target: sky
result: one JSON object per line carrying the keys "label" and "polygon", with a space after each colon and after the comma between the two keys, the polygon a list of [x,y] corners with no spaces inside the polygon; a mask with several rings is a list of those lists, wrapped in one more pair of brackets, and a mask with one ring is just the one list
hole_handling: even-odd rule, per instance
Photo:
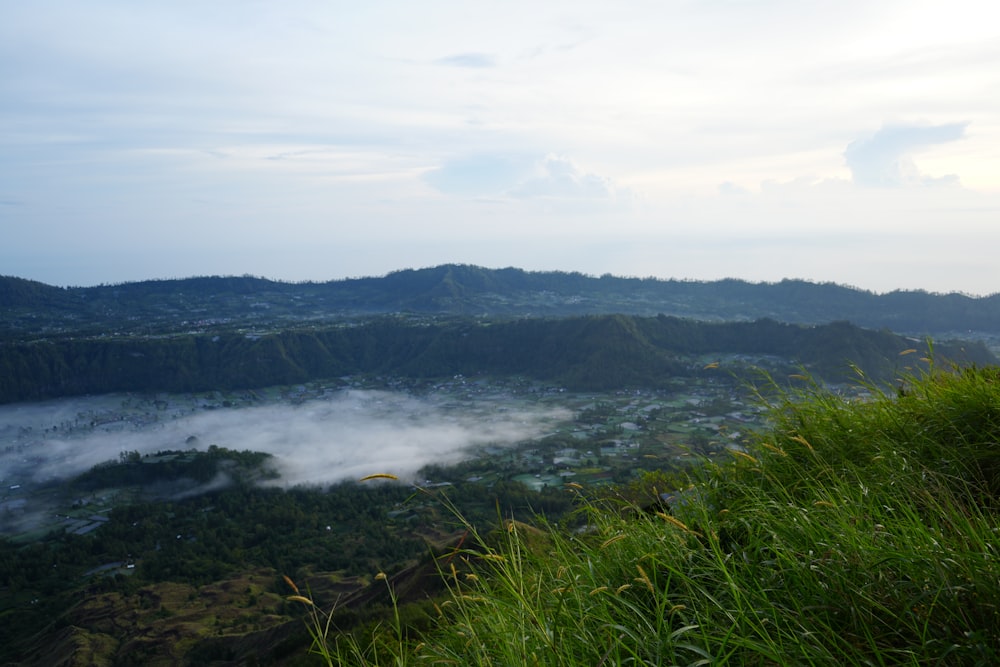
{"label": "sky", "polygon": [[757,282],[796,278],[854,286],[878,292],[907,289],[987,295],[1000,287],[1000,9],[990,0],[696,0],[532,2],[258,0],[0,0],[0,274],[71,286],[205,275],[253,275],[288,281],[325,281],[449,263],[629,276],[708,280],[731,277]]}

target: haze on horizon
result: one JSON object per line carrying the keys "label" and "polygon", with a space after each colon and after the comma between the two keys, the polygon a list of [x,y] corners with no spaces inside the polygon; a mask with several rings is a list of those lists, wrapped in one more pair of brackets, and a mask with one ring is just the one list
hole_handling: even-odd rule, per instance
{"label": "haze on horizon", "polygon": [[63,286],[204,275],[256,275],[287,281],[322,281],[451,263],[703,280],[733,277],[756,282],[794,278],[851,285],[880,292],[901,288],[986,295],[1000,291],[995,255],[1000,243],[1000,23],[997,8],[983,0],[846,2],[738,1],[460,3],[450,0],[410,3],[293,0],[289,2],[42,0],[0,5],[0,273]]}

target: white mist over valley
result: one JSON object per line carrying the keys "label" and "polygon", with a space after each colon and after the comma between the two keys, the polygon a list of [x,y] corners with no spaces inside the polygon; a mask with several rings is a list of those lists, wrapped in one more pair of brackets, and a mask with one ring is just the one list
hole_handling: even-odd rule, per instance
{"label": "white mist over valley", "polygon": [[261,397],[259,393],[242,394],[238,400],[223,400],[220,396],[197,397],[114,395],[0,406],[0,478],[6,487],[52,481],[82,473],[95,465],[134,451],[143,456],[165,450],[205,449],[214,444],[228,449],[257,451],[272,454],[281,485],[326,485],[375,473],[389,473],[409,479],[426,463],[452,463],[472,456],[477,446],[506,446],[542,435],[572,416],[568,409],[546,406],[494,393],[477,398],[441,392],[418,396],[401,391],[358,389],[328,389],[281,400]]}

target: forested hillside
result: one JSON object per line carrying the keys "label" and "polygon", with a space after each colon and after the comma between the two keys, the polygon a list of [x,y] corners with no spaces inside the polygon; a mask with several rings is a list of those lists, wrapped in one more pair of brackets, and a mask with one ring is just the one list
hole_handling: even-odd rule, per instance
{"label": "forested hillside", "polygon": [[[925,345],[886,331],[868,331],[846,323],[809,327],[766,320],[736,323],[708,323],[663,316],[653,318],[617,315],[550,319],[424,321],[393,317],[375,319],[353,326],[285,330],[261,335],[232,333],[110,338],[60,338],[0,345],[0,402],[122,391],[191,391],[251,388],[363,373],[380,373],[414,377],[437,377],[459,374],[521,375],[579,390],[599,390],[633,386],[660,386],[673,378],[700,374],[705,363],[701,355],[720,354],[773,355],[781,358],[791,373],[800,364],[829,381],[840,381],[851,375],[850,364],[856,364],[876,379],[889,379],[901,367],[900,352]],[[982,344],[938,345],[936,354],[957,362],[987,364],[996,360]]]}
{"label": "forested hillside", "polygon": [[385,276],[324,282],[288,283],[253,277],[205,277],[82,287],[60,288],[12,277],[0,277],[0,335],[53,334],[63,330],[100,332],[113,331],[143,332],[213,328],[265,322],[325,322],[390,313],[490,316],[561,316],[620,313],[653,316],[661,314],[713,321],[772,319],[789,322],[819,324],[845,320],[861,326],[922,335],[954,332],[1000,335],[1000,293],[985,297],[906,291],[879,294],[840,285],[792,280],[769,284],[729,279],[709,282],[597,276],[560,272],[527,272],[516,268],[492,269],[463,265],[445,265],[431,268],[393,272]]}

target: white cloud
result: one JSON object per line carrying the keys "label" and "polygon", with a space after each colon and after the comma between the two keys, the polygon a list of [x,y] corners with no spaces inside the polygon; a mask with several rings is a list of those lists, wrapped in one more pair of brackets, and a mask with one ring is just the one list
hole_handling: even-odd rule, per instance
{"label": "white cloud", "polygon": [[718,189],[719,194],[728,196],[731,195],[743,195],[748,194],[748,190],[738,185],[731,181],[726,181],[719,184]]}
{"label": "white cloud", "polygon": [[508,195],[517,198],[538,198],[604,200],[615,200],[618,191],[610,179],[586,171],[564,156],[549,154],[537,164],[533,174],[507,191]]}
{"label": "white cloud", "polygon": [[429,185],[446,194],[461,196],[498,196],[527,175],[532,170],[533,160],[531,156],[514,154],[477,154],[446,161],[442,166],[426,173],[423,178]]}
{"label": "white cloud", "polygon": [[955,175],[932,177],[921,173],[910,155],[934,145],[963,139],[967,123],[952,123],[942,125],[886,125],[871,136],[852,142],[845,151],[845,159],[856,184],[865,186],[886,187],[955,183],[959,178]]}
{"label": "white cloud", "polygon": [[628,191],[616,187],[611,179],[587,171],[565,156],[550,154],[540,158],[522,154],[479,154],[447,161],[444,165],[425,174],[424,180],[439,191],[450,195],[527,200],[609,202],[630,197]]}
{"label": "white cloud", "polygon": [[488,54],[471,52],[450,55],[436,60],[435,64],[457,67],[472,68],[476,69],[481,68],[490,68],[496,66],[496,61],[494,57]]}

